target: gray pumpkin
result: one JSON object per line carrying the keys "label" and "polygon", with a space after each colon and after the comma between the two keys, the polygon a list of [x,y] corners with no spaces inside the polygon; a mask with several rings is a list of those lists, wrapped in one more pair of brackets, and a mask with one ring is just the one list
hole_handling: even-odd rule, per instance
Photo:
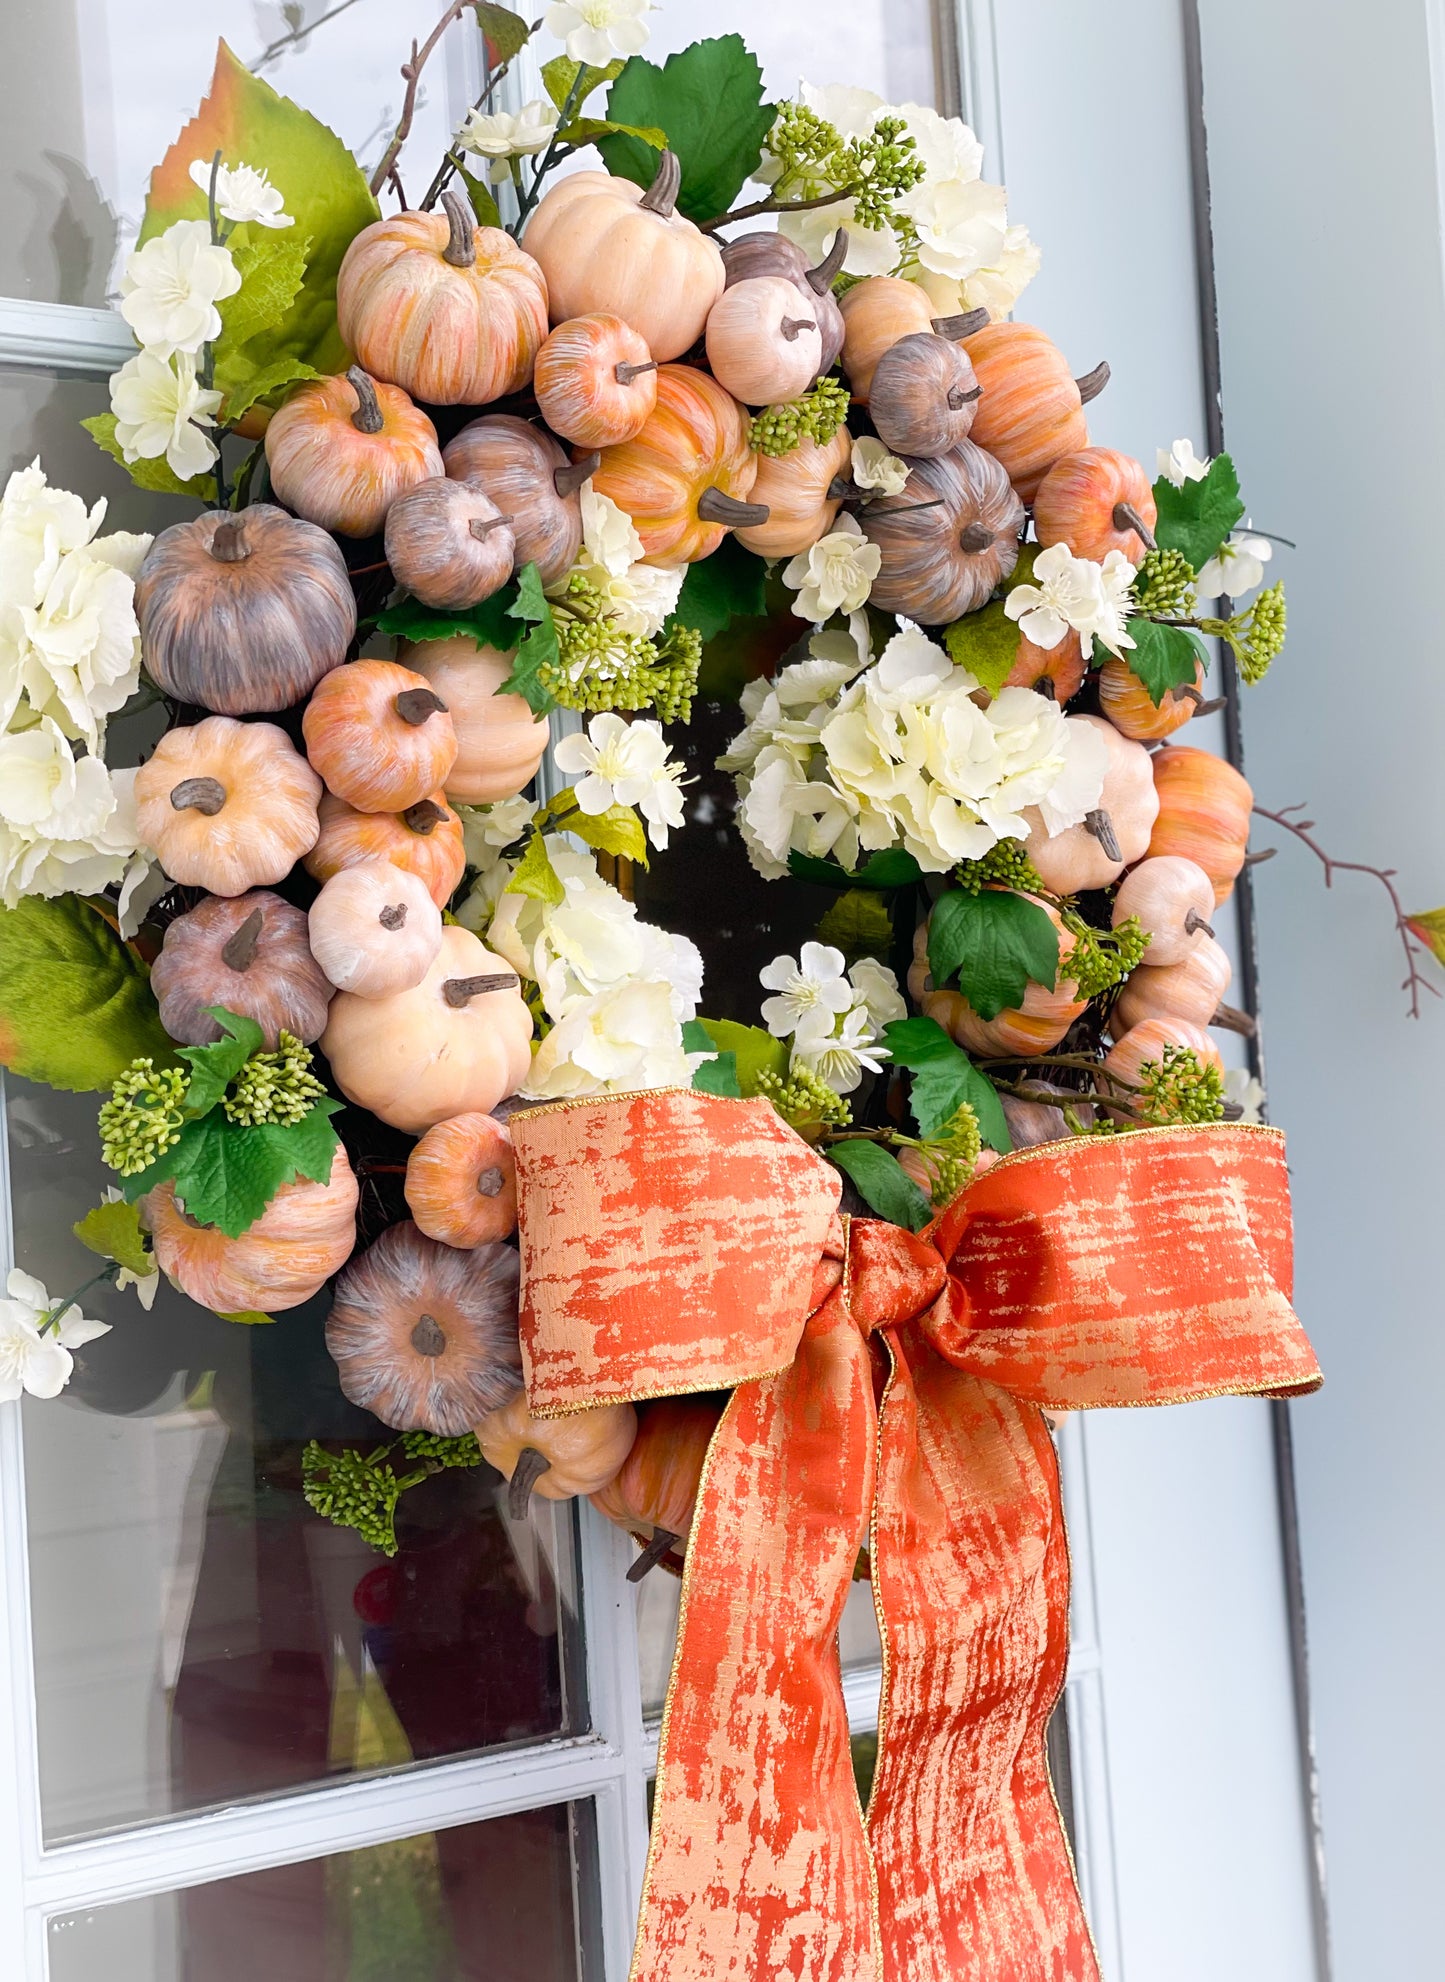
{"label": "gray pumpkin", "polygon": [[858,518],[865,534],[882,552],[881,568],[870,593],[870,603],[929,625],[945,624],[982,606],[1016,565],[1026,512],[1000,463],[968,440],[938,459],[912,459],[908,481],[901,493],[864,504]]}
{"label": "gray pumpkin", "polygon": [[207,1008],[219,1006],[254,1020],[262,1029],[268,1049],[275,1049],[282,1029],[308,1044],[321,1037],[334,989],[311,954],[306,914],[269,890],[257,889],[237,897],[212,896],[170,924],[150,978],[163,1026],[172,1039],[191,1046],[212,1043],[224,1036]]}

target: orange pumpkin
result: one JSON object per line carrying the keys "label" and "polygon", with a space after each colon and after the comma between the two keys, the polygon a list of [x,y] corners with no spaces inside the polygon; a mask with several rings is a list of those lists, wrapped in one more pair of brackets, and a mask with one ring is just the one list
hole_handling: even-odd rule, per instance
{"label": "orange pumpkin", "polygon": [[343,1147],[338,1145],[326,1184],[302,1179],[281,1186],[260,1217],[236,1239],[189,1218],[177,1203],[173,1183],[159,1185],[143,1199],[143,1215],[151,1234],[158,1264],[169,1280],[200,1305],[222,1315],[254,1310],[269,1313],[296,1307],[313,1296],[345,1263],[355,1245],[358,1184]]}
{"label": "orange pumpkin", "polygon": [[457,753],[457,740],[447,705],[426,679],[395,663],[376,659],[356,661],[326,676],[309,701],[301,722],[309,760],[331,791],[361,811],[398,813],[445,785]]}
{"label": "orange pumpkin", "polygon": [[965,338],[988,323],[988,311],[979,309],[960,317],[934,317],[932,304],[921,285],[895,277],[869,277],[852,285],[839,300],[844,324],[843,362],[852,398],[862,404],[869,401],[875,369],[881,357],[901,339],[914,334],[930,332],[952,339]]}
{"label": "orange pumpkin", "polygon": [[1194,861],[1209,875],[1217,906],[1228,899],[1245,859],[1253,800],[1252,788],[1240,773],[1224,759],[1195,747],[1167,745],[1152,756],[1152,776],[1160,807],[1147,848],[1150,855],[1178,854]]}
{"label": "orange pumpkin", "polygon": [[639,1405],[637,1432],[632,1447],[615,1477],[591,1496],[594,1505],[612,1521],[648,1545],[628,1574],[634,1581],[689,1534],[706,1454],[721,1414],[722,1404],[703,1395],[659,1399]]}
{"label": "orange pumpkin", "polygon": [[1071,629],[1054,648],[1040,648],[1021,633],[1015,659],[1005,682],[1005,686],[1023,686],[1049,695],[1060,704],[1068,702],[1082,687],[1087,671],[1079,635]]}
{"label": "orange pumpkin", "polygon": [[769,559],[790,557],[806,550],[832,529],[842,498],[833,485],[847,479],[853,445],[847,430],[840,427],[831,441],[820,446],[806,437],[784,456],[757,456],[757,472],[751,492],[752,499],[769,510],[768,522],[736,531],[738,541],[755,553]]}
{"label": "orange pumpkin", "polygon": [[[1059,973],[1054,987],[1029,982],[1019,1008],[1006,1008],[991,1019],[983,1019],[959,990],[927,990],[920,1001],[924,1016],[931,1017],[972,1054],[984,1057],[1028,1056],[1050,1052],[1060,1041],[1088,1004],[1077,997],[1077,987],[1065,971],[1076,940],[1050,904],[1040,903],[1059,937]],[[927,957],[925,924],[922,957]],[[916,952],[920,938],[915,936]]]}
{"label": "orange pumpkin", "polygon": [[1211,878],[1194,861],[1183,857],[1152,855],[1133,866],[1120,884],[1113,902],[1112,921],[1115,927],[1134,917],[1150,940],[1141,968],[1177,965],[1214,935],[1209,919],[1214,907]]}
{"label": "orange pumpkin", "polygon": [[365,227],[347,249],[337,280],[337,321],[341,336],[365,368],[433,405],[482,405],[522,389],[531,380],[535,357],[547,333],[547,282],[537,263],[500,228],[478,226],[463,197],[453,191],[443,195],[444,214],[408,210]]}
{"label": "orange pumpkin", "polygon": [[1005,321],[991,324],[967,338],[966,347],[982,391],[970,438],[1001,461],[1024,502],[1032,502],[1045,475],[1060,457],[1088,447],[1087,423],[1082,409],[1108,382],[1108,366],[1102,365],[1084,379],[1074,380],[1066,360],[1045,333],[1028,324]]}
{"label": "orange pumpkin", "polygon": [[1090,447],[1057,459],[1039,486],[1034,501],[1035,534],[1043,547],[1065,543],[1074,556],[1100,562],[1115,549],[1137,566],[1156,545],[1157,506],[1148,477],[1140,462],[1115,450]]}
{"label": "orange pumpkin", "polygon": [[193,726],[173,729],[160,738],[150,759],[137,772],[134,786],[139,840],[153,851],[172,880],[228,897],[285,880],[295,862],[316,846],[319,830],[317,810],[322,781],[277,725],[214,715]]}
{"label": "orange pumpkin", "polygon": [[562,581],[576,559],[582,535],[579,491],[594,459],[574,465],[554,437],[516,416],[496,413],[469,423],[447,444],[443,458],[447,476],[479,487],[510,521],[517,565],[536,564],[544,586]]}
{"label": "orange pumpkin", "polygon": [[460,883],[466,864],[461,820],[446,806],[444,793],[438,790],[400,814],[361,812],[330,793],[322,794],[319,811],[319,837],[305,860],[306,871],[322,883],[344,869],[364,862],[385,861],[420,877],[437,906],[443,908]]}
{"label": "orange pumpkin", "polygon": [[1194,685],[1177,686],[1166,691],[1157,706],[1141,681],[1122,659],[1110,656],[1097,672],[1100,707],[1115,728],[1134,741],[1153,742],[1167,737],[1192,718],[1203,700],[1204,662],[1197,662]]}
{"label": "orange pumpkin", "polygon": [[448,1118],[430,1127],[413,1147],[406,1166],[405,1199],[417,1226],[429,1237],[460,1249],[510,1237],[517,1224],[517,1178],[510,1134],[505,1125],[486,1112],[471,1112]]}
{"label": "orange pumpkin", "polygon": [[642,428],[656,401],[656,365],[642,336],[620,317],[603,311],[568,319],[552,332],[538,353],[533,384],[538,406],[550,429],[581,448],[597,448],[629,440]]}
{"label": "orange pumpkin", "polygon": [[1194,1052],[1203,1064],[1224,1072],[1222,1059],[1213,1041],[1202,1028],[1183,1019],[1158,1017],[1144,1020],[1123,1032],[1104,1060],[1104,1068],[1122,1081],[1138,1085],[1142,1068],[1146,1063],[1161,1061],[1167,1048],[1173,1046]]}
{"label": "orange pumpkin", "polygon": [[511,671],[513,657],[476,644],[466,636],[402,646],[406,665],[424,679],[447,706],[457,742],[457,755],[445,779],[446,794],[456,804],[488,804],[520,793],[535,776],[550,738],[549,718],[535,716],[521,695],[498,692]]}
{"label": "orange pumpkin", "polygon": [[523,1393],[485,1416],[474,1427],[484,1458],[510,1482],[508,1515],[516,1521],[525,1518],[533,1491],[548,1500],[565,1500],[594,1492],[612,1478],[626,1457],[636,1433],[636,1413],[630,1403],[600,1405],[548,1420],[534,1418]]}
{"label": "orange pumpkin", "polygon": [[769,521],[765,507],[747,502],[758,472],[758,458],[748,445],[748,427],[738,403],[705,372],[667,363],[657,371],[657,405],[633,440],[605,449],[592,478],[594,489],[610,498],[634,520],[648,563],[671,566],[708,557],[718,548],[728,528],[757,527]]}
{"label": "orange pumpkin", "polygon": [[314,524],[350,537],[368,537],[381,529],[391,503],[406,490],[444,472],[434,426],[398,386],[376,383],[355,365],[342,377],[326,378],[301,387],[274,416],[266,431],[265,449],[272,488],[283,503]]}

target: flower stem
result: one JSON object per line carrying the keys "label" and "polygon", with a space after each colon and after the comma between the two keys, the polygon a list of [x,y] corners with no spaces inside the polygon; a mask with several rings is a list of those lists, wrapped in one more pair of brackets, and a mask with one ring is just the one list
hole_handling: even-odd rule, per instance
{"label": "flower stem", "polygon": [[529,187],[521,202],[514,230],[518,236],[525,221],[537,202],[542,181],[555,162],[560,136],[578,102],[584,79],[588,73],[587,64],[580,64],[560,111],[556,130],[538,164]]}
{"label": "flower stem", "polygon": [[53,1328],[57,1330],[63,1317],[73,1307],[77,1306],[82,1297],[93,1287],[114,1281],[120,1270],[119,1263],[114,1261],[46,1311],[38,1331],[42,1337]]}

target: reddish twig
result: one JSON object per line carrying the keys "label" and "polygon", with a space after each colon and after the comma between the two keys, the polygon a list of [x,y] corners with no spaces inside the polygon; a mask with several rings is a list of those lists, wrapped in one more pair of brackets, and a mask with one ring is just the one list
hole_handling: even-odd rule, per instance
{"label": "reddish twig", "polygon": [[1311,819],[1298,819],[1288,816],[1304,811],[1304,803],[1296,803],[1275,812],[1254,804],[1254,813],[1289,831],[1314,854],[1324,867],[1326,888],[1332,886],[1335,872],[1357,872],[1371,876],[1380,883],[1388,895],[1407,960],[1407,976],[1400,987],[1410,994],[1410,1017],[1420,1017],[1420,995],[1422,990],[1441,997],[1441,991],[1422,974],[1419,965],[1426,952],[1412,933],[1408,917],[1394,883],[1397,869],[1384,870],[1368,863],[1340,859],[1330,855],[1311,837],[1315,822]]}
{"label": "reddish twig", "polygon": [[406,87],[401,116],[392,138],[371,178],[370,191],[377,195],[392,175],[396,160],[411,131],[421,73],[445,32],[473,4],[475,0],[454,0],[420,49],[413,39],[410,58],[400,68]]}

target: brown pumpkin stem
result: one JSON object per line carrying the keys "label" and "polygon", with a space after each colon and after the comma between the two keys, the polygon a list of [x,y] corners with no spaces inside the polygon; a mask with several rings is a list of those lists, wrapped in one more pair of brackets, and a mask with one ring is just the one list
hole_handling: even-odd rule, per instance
{"label": "brown pumpkin stem", "polygon": [[1107,361],[1103,361],[1086,375],[1075,380],[1082,404],[1088,404],[1102,393],[1111,378],[1111,369]]}
{"label": "brown pumpkin stem", "polygon": [[1263,863],[1275,857],[1278,849],[1272,847],[1247,853],[1244,858],[1243,867],[1249,868]]}
{"label": "brown pumpkin stem", "polygon": [[225,788],[217,779],[209,777],[197,777],[184,780],[176,785],[170,793],[171,806],[177,810],[194,809],[207,816],[215,816],[222,810],[227,796]]}
{"label": "brown pumpkin stem", "polygon": [[1087,831],[1097,839],[1107,858],[1112,861],[1122,861],[1123,857],[1110,814],[1104,808],[1097,808],[1087,813],[1083,822]]}
{"label": "brown pumpkin stem", "polygon": [[965,405],[977,402],[982,395],[982,387],[976,385],[973,389],[965,389],[959,386],[951,387],[946,396],[946,402],[949,410],[958,411]]}
{"label": "brown pumpkin stem", "polygon": [[1053,677],[1047,674],[1043,674],[1031,685],[1034,691],[1049,700],[1057,701],[1057,687]]}
{"label": "brown pumpkin stem", "polygon": [[614,368],[614,374],[618,382],[623,385],[630,385],[637,377],[657,370],[657,361],[650,360],[644,363],[635,364],[619,361]]}
{"label": "brown pumpkin stem", "polygon": [[679,1535],[664,1528],[654,1528],[653,1536],[626,1573],[626,1580],[630,1583],[638,1583],[651,1571],[681,1539]]}
{"label": "brown pumpkin stem", "polygon": [[421,727],[436,713],[447,713],[447,704],[430,688],[409,688],[399,692],[394,699],[394,709],[403,722],[412,727]]}
{"label": "brown pumpkin stem", "polygon": [[440,822],[447,817],[446,812],[431,799],[425,799],[405,809],[400,816],[409,829],[423,836],[429,836]]}
{"label": "brown pumpkin stem", "polygon": [[553,473],[553,485],[558,496],[565,499],[578,491],[602,463],[600,452],[594,450],[574,463],[558,467]]}
{"label": "brown pumpkin stem", "polygon": [[1208,699],[1201,698],[1196,702],[1195,716],[1207,716],[1218,712],[1225,708],[1227,699],[1223,695]]}
{"label": "brown pumpkin stem", "polygon": [[375,434],[382,430],[384,421],[373,381],[359,366],[352,365],[345,375],[356,394],[358,402],[357,410],[352,416],[352,424],[360,433]]}
{"label": "brown pumpkin stem", "polygon": [[262,909],[258,907],[251,912],[226,941],[221,950],[222,961],[233,971],[244,972],[249,969],[255,958],[263,928],[264,916]]}
{"label": "brown pumpkin stem", "polygon": [[960,547],[966,552],[976,554],[992,548],[995,542],[995,533],[980,521],[976,520],[969,523],[962,531],[959,540]]}
{"label": "brown pumpkin stem", "polygon": [[989,311],[985,308],[978,308],[964,313],[935,318],[930,322],[933,332],[951,341],[959,341],[975,334],[988,325],[991,320]]}
{"label": "brown pumpkin stem", "polygon": [[865,492],[847,473],[841,473],[832,479],[827,489],[826,496],[828,500],[850,500],[862,497]]}
{"label": "brown pumpkin stem", "polygon": [[385,904],[378,914],[378,921],[381,926],[389,931],[394,931],[402,927],[407,919],[408,907],[405,903]]}
{"label": "brown pumpkin stem", "polygon": [[729,495],[714,485],[705,489],[697,500],[696,513],[701,520],[731,528],[757,527],[769,521],[771,513],[768,505],[746,502]]}
{"label": "brown pumpkin stem", "polygon": [[510,527],[514,519],[509,515],[500,513],[492,518],[473,517],[469,524],[470,535],[478,541],[483,541],[492,531],[505,526]]}
{"label": "brown pumpkin stem", "polygon": [[244,518],[227,516],[216,528],[210,546],[210,554],[218,561],[229,563],[240,563],[252,554],[246,539]]}
{"label": "brown pumpkin stem", "polygon": [[423,1312],[411,1332],[410,1340],[413,1348],[419,1355],[435,1359],[445,1351],[447,1343],[446,1333],[432,1315]]}
{"label": "brown pumpkin stem", "polygon": [[508,1485],[508,1515],[511,1520],[519,1522],[527,1518],[532,1494],[537,1481],[551,1469],[551,1463],[539,1449],[528,1445],[520,1452]]}
{"label": "brown pumpkin stem", "polygon": [[840,227],[836,232],[829,248],[821,262],[805,272],[805,279],[812,290],[820,296],[829,291],[836,276],[841,272],[849,244],[848,232]]}
{"label": "brown pumpkin stem", "polygon": [[490,1198],[500,1195],[504,1187],[505,1179],[502,1169],[496,1166],[490,1166],[478,1174],[476,1187],[479,1195]]}
{"label": "brown pumpkin stem", "polygon": [[1253,1016],[1238,1008],[1221,1003],[1208,1022],[1211,1026],[1233,1031],[1249,1038],[1256,1037],[1258,1030],[1257,1022]]}
{"label": "brown pumpkin stem", "polygon": [[666,218],[672,217],[681,183],[681,167],[677,156],[668,148],[660,153],[657,169],[652,183],[639,202],[640,208]]}
{"label": "brown pumpkin stem", "polygon": [[509,971],[446,980],[442,987],[444,999],[449,1006],[455,1009],[463,1009],[472,997],[483,993],[516,987],[518,980],[515,973]]}
{"label": "brown pumpkin stem", "polygon": [[1140,537],[1148,551],[1157,550],[1157,542],[1153,533],[1136,508],[1127,502],[1119,502],[1114,508],[1112,518],[1115,529],[1122,531],[1132,531]]}
{"label": "brown pumpkin stem", "polygon": [[781,320],[780,329],[786,341],[793,342],[804,329],[812,329],[817,332],[819,328],[814,318],[802,319],[786,317]]}
{"label": "brown pumpkin stem", "polygon": [[462,268],[474,266],[476,259],[475,234],[475,218],[468,205],[455,190],[449,190],[441,195],[441,203],[447,216],[450,231],[448,242],[443,251],[443,259],[452,266]]}
{"label": "brown pumpkin stem", "polygon": [[1214,927],[1191,907],[1186,916],[1184,928],[1187,934],[1191,935],[1201,930],[1213,939],[1215,934]]}

